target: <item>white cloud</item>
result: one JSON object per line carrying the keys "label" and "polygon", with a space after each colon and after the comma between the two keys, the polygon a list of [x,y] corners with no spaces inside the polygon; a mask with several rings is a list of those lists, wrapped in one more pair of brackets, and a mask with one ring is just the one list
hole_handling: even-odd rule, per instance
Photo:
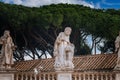
{"label": "white cloud", "polygon": [[24,5],[25,6],[34,7],[38,7],[44,5],[55,4],[62,3],[75,4],[79,4],[93,8],[95,8],[94,4],[92,3],[87,2],[84,0],[2,0],[6,3],[10,3],[12,1],[13,4]]}
{"label": "white cloud", "polygon": [[75,4],[80,4],[88,7],[95,8],[94,4],[91,2],[89,3],[85,1],[81,0],[77,1],[76,0]]}
{"label": "white cloud", "polygon": [[10,0],[3,0],[4,3],[10,3],[12,1]]}
{"label": "white cloud", "polygon": [[22,0],[13,0],[14,4],[18,4],[18,5],[22,4]]}

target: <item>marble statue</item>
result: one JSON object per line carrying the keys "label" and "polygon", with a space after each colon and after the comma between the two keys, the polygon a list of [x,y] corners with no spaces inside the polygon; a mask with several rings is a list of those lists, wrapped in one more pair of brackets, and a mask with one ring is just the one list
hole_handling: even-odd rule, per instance
{"label": "marble statue", "polygon": [[65,32],[60,32],[55,42],[54,47],[54,52],[53,53],[55,58],[55,62],[54,66],[56,70],[63,70],[67,68],[72,69],[74,68],[74,66],[72,62],[73,57],[74,53],[74,45],[69,41],[71,40],[69,40],[72,29],[70,27],[66,27],[64,31]]}
{"label": "marble statue", "polygon": [[120,69],[120,32],[119,30],[119,35],[117,37],[115,41],[115,51],[118,55],[117,63],[116,67],[119,67]]}
{"label": "marble statue", "polygon": [[119,35],[117,37],[115,41],[115,52],[119,52],[120,46],[120,32],[119,30]]}
{"label": "marble statue", "polygon": [[2,44],[1,54],[2,58],[1,66],[4,66],[6,68],[11,68],[11,66],[13,63],[13,50],[15,50],[15,48],[14,44],[12,40],[12,36],[11,38],[10,33],[7,29],[6,31],[5,29],[4,34],[0,39],[0,44]]}

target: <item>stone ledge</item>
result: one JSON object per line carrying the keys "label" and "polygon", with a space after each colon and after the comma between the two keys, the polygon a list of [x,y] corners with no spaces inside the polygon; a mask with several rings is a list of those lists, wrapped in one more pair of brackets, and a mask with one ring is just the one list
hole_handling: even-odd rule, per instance
{"label": "stone ledge", "polygon": [[0,80],[14,80],[14,74],[10,74],[6,73],[8,74],[0,74]]}

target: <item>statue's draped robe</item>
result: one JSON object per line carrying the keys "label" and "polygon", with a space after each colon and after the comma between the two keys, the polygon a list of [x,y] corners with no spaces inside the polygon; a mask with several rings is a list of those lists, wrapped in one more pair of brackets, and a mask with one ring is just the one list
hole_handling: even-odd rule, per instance
{"label": "statue's draped robe", "polygon": [[2,62],[2,64],[10,64],[10,65],[14,63],[13,60],[13,51],[12,46],[13,48],[14,44],[11,37],[9,37],[5,38],[4,36],[0,38],[0,44],[2,44],[1,55],[3,59]]}
{"label": "statue's draped robe", "polygon": [[120,67],[120,36],[117,36],[116,40],[115,41],[115,49],[116,47],[115,51],[117,51],[118,55],[117,63],[117,67]]}
{"label": "statue's draped robe", "polygon": [[[75,51],[72,51],[72,53],[67,53],[69,54],[71,54],[67,56],[66,49],[69,45],[70,47],[70,43],[71,44],[69,40],[69,36],[67,36],[63,33],[65,32],[61,32],[58,36],[55,42],[54,49],[54,55],[58,55],[55,57],[55,62],[54,66],[57,68],[64,69],[67,65],[69,62],[72,66],[73,69],[72,59],[67,59],[69,58],[73,58],[70,56],[73,56],[73,52]],[[68,65],[68,67],[72,67],[70,66]],[[70,60],[71,60],[71,61],[70,62]],[[68,62],[68,63],[67,64],[67,62]]]}

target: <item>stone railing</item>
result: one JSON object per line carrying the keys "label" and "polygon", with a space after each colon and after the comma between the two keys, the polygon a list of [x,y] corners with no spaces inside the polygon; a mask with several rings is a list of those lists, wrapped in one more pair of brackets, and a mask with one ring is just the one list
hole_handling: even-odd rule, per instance
{"label": "stone railing", "polygon": [[[115,75],[116,77],[115,73],[111,72],[76,72],[72,73],[72,80],[116,80]],[[22,73],[16,73],[15,76],[14,80],[57,80],[57,74],[54,72],[41,73],[37,74],[29,73],[24,73],[20,72]]]}
{"label": "stone railing", "polygon": [[15,78],[13,79],[18,80],[56,80],[56,76],[58,76],[54,73],[48,73],[50,72],[46,73],[41,73],[37,74],[29,73],[17,73],[15,74]]}
{"label": "stone railing", "polygon": [[115,74],[110,72],[86,72],[80,73],[76,72],[78,73],[73,73],[72,78],[72,80],[117,80],[115,78]]}

